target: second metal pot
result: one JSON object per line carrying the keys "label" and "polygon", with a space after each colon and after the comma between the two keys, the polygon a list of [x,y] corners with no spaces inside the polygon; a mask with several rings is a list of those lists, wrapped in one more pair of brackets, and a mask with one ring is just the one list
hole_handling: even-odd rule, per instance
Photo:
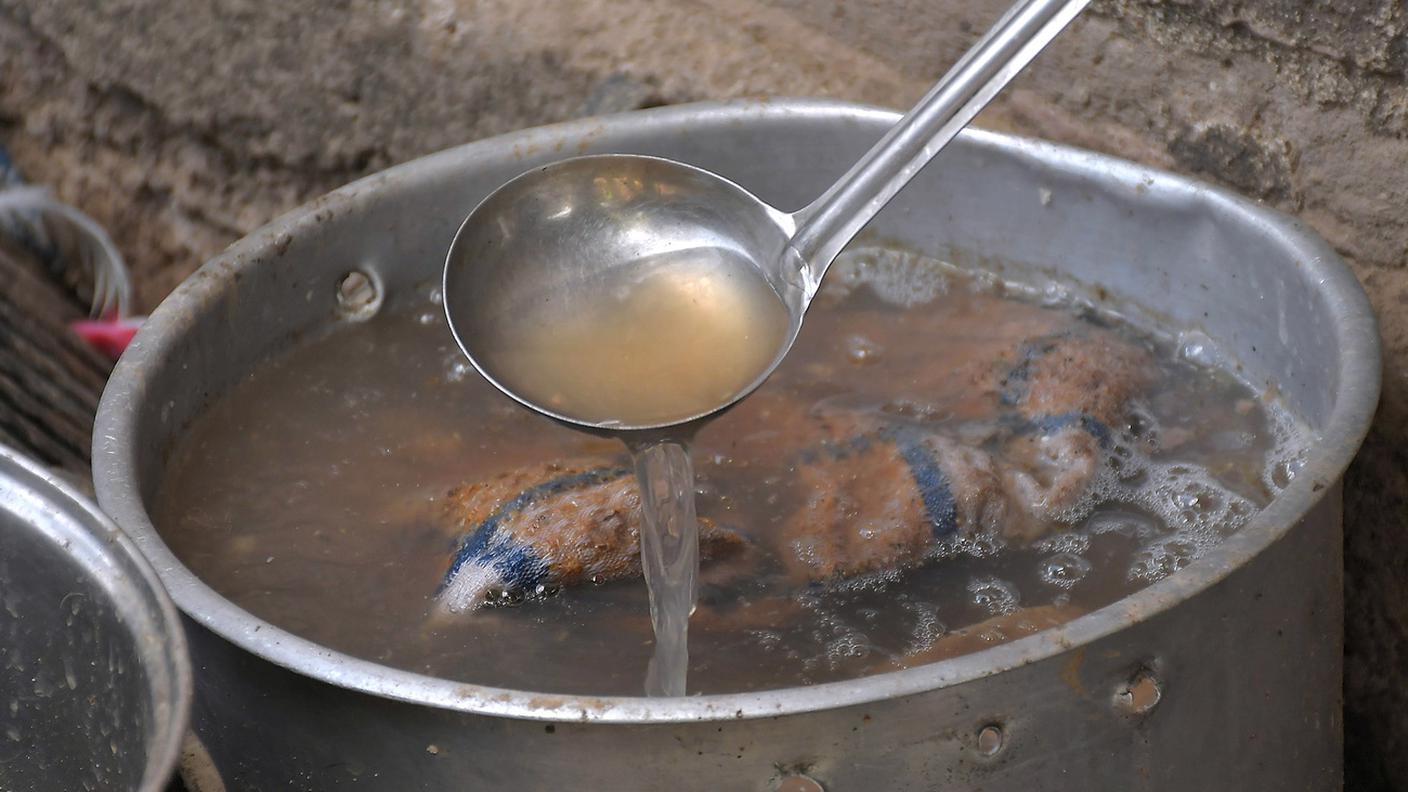
{"label": "second metal pot", "polygon": [[165,788],[177,761],[189,715],[191,676],[179,617],[151,567],[131,543],[88,500],[29,460],[0,446],[0,790],[103,790],[107,792],[159,792]]}

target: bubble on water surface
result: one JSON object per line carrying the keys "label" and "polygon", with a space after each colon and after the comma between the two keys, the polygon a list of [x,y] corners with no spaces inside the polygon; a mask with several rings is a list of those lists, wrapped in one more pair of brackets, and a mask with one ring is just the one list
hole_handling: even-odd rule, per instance
{"label": "bubble on water surface", "polygon": [[1155,582],[1189,565],[1205,550],[1205,545],[1197,535],[1181,532],[1172,535],[1161,537],[1141,547],[1134,556],[1128,574],[1131,581]]}
{"label": "bubble on water surface", "polygon": [[1047,307],[1069,306],[1076,302],[1073,293],[1067,285],[1054,281],[1049,281],[1043,284],[1038,297],[1040,304]]}
{"label": "bubble on water surface", "polygon": [[844,347],[847,358],[853,363],[859,365],[866,365],[878,362],[883,353],[882,346],[860,334],[854,334],[844,339]]}
{"label": "bubble on water surface", "polygon": [[968,590],[971,602],[995,616],[1009,614],[1016,611],[1020,603],[1019,593],[1015,585],[995,577],[978,577],[969,581]]}
{"label": "bubble on water surface", "polygon": [[1179,333],[1177,344],[1177,357],[1199,367],[1227,371],[1235,370],[1235,361],[1219,344],[1206,334],[1196,329]]}
{"label": "bubble on water surface", "polygon": [[1069,553],[1078,555],[1086,552],[1090,545],[1090,535],[1080,531],[1066,531],[1049,535],[1035,544],[1035,550],[1046,553]]}
{"label": "bubble on water surface", "polygon": [[905,655],[916,654],[928,650],[947,632],[947,628],[939,618],[939,609],[937,605],[929,602],[905,600],[900,606],[914,617],[914,624],[911,630],[910,639],[903,651]]}
{"label": "bubble on water surface", "polygon": [[1048,584],[1062,588],[1072,588],[1091,571],[1091,562],[1081,556],[1071,553],[1059,553],[1043,560],[1040,565],[1039,572],[1041,579]]}
{"label": "bubble on water surface", "polygon": [[1268,429],[1273,438],[1272,450],[1269,454],[1263,476],[1264,483],[1275,492],[1288,487],[1307,464],[1307,454],[1309,431],[1277,405],[1266,405]]}
{"label": "bubble on water surface", "polygon": [[445,363],[445,379],[449,382],[462,382],[474,372],[473,365],[466,360],[463,355],[456,353],[448,358]]}

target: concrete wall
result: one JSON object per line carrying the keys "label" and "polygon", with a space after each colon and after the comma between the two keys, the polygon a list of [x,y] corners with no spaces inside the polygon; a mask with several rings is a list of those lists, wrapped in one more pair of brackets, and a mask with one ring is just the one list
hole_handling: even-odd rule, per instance
{"label": "concrete wall", "polygon": [[[910,103],[999,13],[1006,0],[410,0],[406,2],[203,0],[0,0],[0,140],[35,180],[48,183],[112,228],[139,276],[141,301],[149,308],[205,257],[282,210],[366,172],[466,140],[552,120],[655,103],[762,93],[838,97],[900,107]],[[1408,579],[1408,538],[1403,532],[1408,496],[1408,309],[1408,7],[1400,0],[1100,0],[983,119],[986,124],[1077,144],[1218,181],[1306,219],[1346,256],[1368,287],[1381,318],[1388,357],[1381,417],[1350,476],[1347,497],[1347,747],[1351,789],[1408,788]]]}

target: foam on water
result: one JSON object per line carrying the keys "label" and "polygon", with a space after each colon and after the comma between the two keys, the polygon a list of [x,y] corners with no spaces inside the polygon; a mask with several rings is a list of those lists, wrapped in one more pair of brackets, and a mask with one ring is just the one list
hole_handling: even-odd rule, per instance
{"label": "foam on water", "polygon": [[1011,614],[1016,611],[1020,603],[1020,593],[1014,583],[994,577],[977,577],[969,581],[967,588],[973,603],[995,616]]}
{"label": "foam on water", "polygon": [[912,600],[904,596],[899,603],[901,608],[913,616],[914,620],[910,641],[903,651],[905,655],[917,654],[933,647],[937,640],[947,633],[947,628],[939,616],[940,610],[938,605],[929,602]]}
{"label": "foam on water", "polygon": [[[1263,502],[1285,487],[1303,466],[1310,432],[1272,399],[1236,404],[1239,416],[1259,407],[1265,414],[1271,449],[1263,477],[1266,493],[1239,493],[1205,465],[1183,458],[1182,448],[1199,436],[1199,426],[1161,426],[1160,411],[1186,412],[1186,404],[1133,404],[1127,425],[1111,427],[1111,442],[1101,452],[1096,478],[1081,499],[1050,517],[1064,528],[1015,553],[999,531],[947,537],[933,547],[935,578],[956,564],[983,570],[959,582],[974,615],[957,617],[964,620],[1006,617],[1024,608],[1046,604],[1064,607],[1088,580],[1114,573],[1136,588],[1157,581],[1196,561],[1226,537],[1244,526]],[[1110,313],[1065,284],[1053,282],[1034,285],[1004,281],[987,272],[977,276],[918,255],[868,247],[843,254],[833,270],[845,293],[864,286],[884,302],[903,308],[926,304],[958,287],[995,294],[1019,294],[1038,304],[1129,327],[1122,317]],[[926,652],[949,632],[945,624],[952,607],[910,599],[897,572],[859,577],[808,599],[824,628],[812,637],[824,649],[808,661],[810,668],[833,667],[846,658],[886,651],[870,641],[864,627],[845,620],[846,606],[833,595],[893,588],[908,622],[909,642],[894,658]],[[1217,370],[1229,376],[1238,369],[1235,359],[1203,331],[1188,331],[1174,337],[1145,334],[1142,339],[1162,368],[1200,377],[1199,371]],[[1208,464],[1227,452],[1245,453],[1267,437],[1243,428],[1210,434],[1203,459]],[[887,402],[881,410],[903,420],[941,423],[945,412],[911,398]],[[844,340],[843,350],[852,362],[864,365],[883,354],[883,349],[866,337],[852,337]],[[964,442],[980,448],[992,438],[994,429],[976,424],[958,429]],[[1112,561],[1125,566],[1103,571],[1097,565]],[[1111,551],[1111,540],[1125,550]]]}
{"label": "foam on water", "polygon": [[827,288],[834,293],[846,293],[861,285],[867,286],[882,300],[900,307],[909,307],[929,303],[947,291],[951,282],[945,267],[935,265],[934,260],[917,254],[890,249],[866,247],[848,250],[839,255],[829,271]]}
{"label": "foam on water", "polygon": [[1304,424],[1296,420],[1277,403],[1264,404],[1269,430],[1275,438],[1263,474],[1263,481],[1270,490],[1278,492],[1286,488],[1304,468],[1308,460],[1307,455],[1310,444],[1310,432]]}
{"label": "foam on water", "polygon": [[[1186,461],[1172,462],[1159,459],[1166,434],[1172,447],[1183,444],[1192,433],[1186,428],[1164,430],[1148,405],[1134,405],[1129,424],[1116,430],[1094,483],[1079,501],[1051,516],[1069,529],[1043,539],[1033,549],[1047,555],[1038,561],[1037,577],[1048,584],[1067,591],[1087,576],[1093,563],[1086,557],[1093,537],[1115,533],[1138,543],[1125,574],[1131,583],[1150,583],[1192,563],[1227,536],[1239,530],[1259,508],[1256,503],[1224,484],[1206,467]],[[881,299],[902,308],[922,304],[948,292],[955,268],[917,255],[880,248],[865,248],[848,252],[837,261],[837,274],[848,290],[866,285]],[[1262,478],[1270,496],[1286,488],[1304,466],[1311,432],[1275,400],[1262,399],[1271,446]],[[1204,332],[1195,328],[1166,339],[1149,338],[1149,344],[1166,348],[1172,359],[1194,368],[1236,372],[1236,358]],[[1051,282],[1036,285],[1005,282],[991,276],[968,281],[969,289],[1019,293],[1045,306],[1099,314],[1103,313],[1066,284]],[[934,548],[935,557],[991,558],[1005,548],[1005,542],[996,533],[951,538]],[[1008,605],[1008,585],[992,577],[970,581],[969,593],[995,615]],[[1245,432],[1215,434],[1209,443],[1220,451],[1247,449],[1255,439]],[[935,418],[913,404],[889,404],[887,411],[911,419]]]}
{"label": "foam on water", "polygon": [[1090,546],[1090,534],[1075,531],[1058,533],[1047,537],[1036,543],[1035,549],[1041,552],[1061,554],[1071,554],[1078,555],[1086,552]]}
{"label": "foam on water", "polygon": [[1153,582],[1193,562],[1221,540],[1243,526],[1257,508],[1250,500],[1230,490],[1205,468],[1191,463],[1155,461],[1150,452],[1157,450],[1161,427],[1147,410],[1136,410],[1131,424],[1117,433],[1100,472],[1083,503],[1064,517],[1069,524],[1086,517],[1096,504],[1121,504],[1153,516],[1153,521],[1101,519],[1078,530],[1085,534],[1118,530],[1140,542],[1126,573],[1130,581]]}
{"label": "foam on water", "polygon": [[[1054,554],[1041,562],[1040,575],[1044,581],[1068,589],[1089,573],[1090,561],[1081,555],[1087,551],[1094,536],[1120,534],[1138,543],[1126,573],[1130,582],[1152,583],[1190,564],[1246,524],[1259,508],[1254,502],[1229,488],[1204,466],[1185,461],[1169,462],[1155,459],[1163,429],[1147,409],[1135,409],[1131,423],[1115,434],[1098,476],[1083,499],[1057,516],[1057,521],[1072,526],[1072,530],[1052,535],[1038,543],[1034,549]],[[1273,492],[1284,488],[1304,463],[1306,429],[1280,410],[1268,410],[1268,429],[1275,437],[1265,476],[1267,488]],[[1127,506],[1129,511],[1109,511]]]}

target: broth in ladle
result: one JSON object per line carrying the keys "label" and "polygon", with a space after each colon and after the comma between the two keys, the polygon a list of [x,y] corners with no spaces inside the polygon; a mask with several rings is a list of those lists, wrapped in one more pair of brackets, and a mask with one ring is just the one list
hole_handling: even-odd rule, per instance
{"label": "broth in ladle", "polygon": [[572,300],[550,300],[518,307],[493,326],[496,334],[482,343],[488,368],[511,391],[566,418],[601,425],[623,424],[641,426],[674,423],[706,413],[730,401],[769,367],[784,343],[790,320],[784,304],[749,262],[723,250],[709,248],[683,251],[599,274],[585,283],[572,284]]}

